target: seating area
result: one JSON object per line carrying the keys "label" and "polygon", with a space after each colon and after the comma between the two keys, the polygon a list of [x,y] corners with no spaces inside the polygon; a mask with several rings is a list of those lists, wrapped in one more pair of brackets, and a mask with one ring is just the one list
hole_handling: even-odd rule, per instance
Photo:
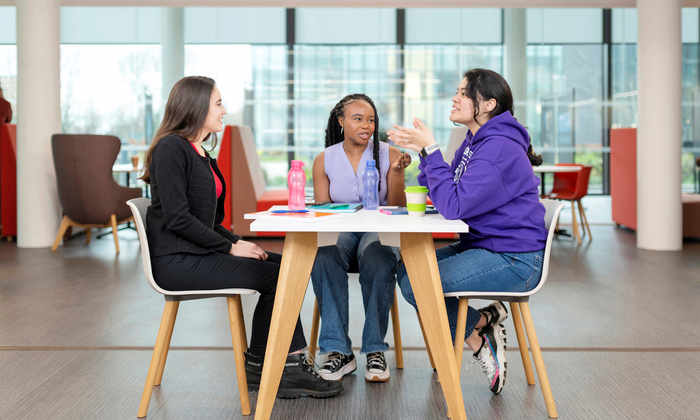
{"label": "seating area", "polygon": [[425,2],[176,0],[0,0],[0,420],[148,419],[153,420],[263,420],[700,419],[700,304],[700,1],[641,0],[460,2],[439,0]]}

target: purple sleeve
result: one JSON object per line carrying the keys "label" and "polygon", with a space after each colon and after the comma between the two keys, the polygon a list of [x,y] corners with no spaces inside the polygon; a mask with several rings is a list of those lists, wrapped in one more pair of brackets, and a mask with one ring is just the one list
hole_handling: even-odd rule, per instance
{"label": "purple sleeve", "polygon": [[488,212],[505,204],[512,198],[502,181],[500,170],[488,160],[474,158],[470,161],[467,169],[457,185],[453,181],[453,172],[440,156],[437,152],[425,157],[423,173],[426,178],[432,202],[442,216],[448,219],[467,219]]}

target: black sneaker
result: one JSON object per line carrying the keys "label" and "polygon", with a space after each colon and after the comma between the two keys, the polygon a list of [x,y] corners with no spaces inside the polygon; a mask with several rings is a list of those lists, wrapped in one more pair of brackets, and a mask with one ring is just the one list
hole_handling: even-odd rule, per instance
{"label": "black sneaker", "polygon": [[505,384],[507,367],[506,356],[506,331],[502,324],[498,324],[496,328],[486,327],[481,330],[481,335],[483,339],[481,348],[473,354],[475,361],[479,363],[489,382],[489,388],[495,394],[499,394]]}
{"label": "black sneaker", "polygon": [[277,397],[290,399],[303,397],[322,398],[326,398],[335,396],[341,393],[343,389],[342,383],[335,381],[329,381],[322,378],[315,369],[313,363],[303,354],[297,354],[293,355],[288,355],[278,390]]}
{"label": "black sneaker", "polygon": [[354,372],[357,367],[354,354],[347,355],[337,352],[332,352],[327,355],[326,361],[318,372],[323,379],[331,381],[339,381],[343,377]]}
{"label": "black sneaker", "polygon": [[373,352],[367,354],[367,362],[365,376],[365,380],[369,382],[387,382],[390,377],[390,372],[383,352]]}
{"label": "black sneaker", "polygon": [[482,329],[489,327],[495,328],[499,324],[503,323],[508,317],[508,311],[505,304],[500,301],[496,301],[491,304],[483,308],[478,311],[486,317],[486,325]]}
{"label": "black sneaker", "polygon": [[[296,355],[288,355],[280,382],[277,397],[280,398],[297,398],[304,397],[325,398],[337,395],[344,390],[340,382],[333,382],[322,379],[314,369],[313,364],[304,355],[298,354]],[[249,391],[258,391],[262,373],[263,359],[264,358],[245,351],[245,362],[247,382]]]}

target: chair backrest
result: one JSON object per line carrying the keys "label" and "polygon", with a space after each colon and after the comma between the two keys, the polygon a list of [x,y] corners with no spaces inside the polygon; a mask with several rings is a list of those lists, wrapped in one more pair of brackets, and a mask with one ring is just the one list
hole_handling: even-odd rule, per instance
{"label": "chair backrest", "polygon": [[170,293],[168,292],[158,286],[154,279],[152,271],[149,247],[146,230],[146,217],[148,208],[152,201],[148,198],[136,198],[130,200],[126,203],[131,210],[138,235],[141,251],[142,262],[144,273],[151,287],[159,293],[166,295]]}
{"label": "chair backrest", "polygon": [[144,273],[150,285],[155,291],[164,295],[174,297],[178,300],[183,299],[197,299],[207,297],[252,294],[257,293],[254,289],[240,289],[236,288],[228,289],[206,290],[172,291],[165,290],[158,286],[153,275],[146,227],[147,215],[147,211],[151,203],[150,198],[134,198],[126,202],[132,213],[138,236],[141,249],[142,262]]}
{"label": "chair backrest", "polygon": [[[554,177],[553,187],[551,193],[560,195],[563,194],[573,194],[576,190],[578,176],[579,172],[555,172]],[[559,163],[555,166],[573,166],[583,168],[583,164],[567,163]]]}
{"label": "chair backrest", "polygon": [[[116,136],[95,135],[53,134],[52,139],[53,158],[58,188],[59,197],[65,214],[76,222],[86,224],[103,224],[108,222],[111,214],[118,213],[115,208],[125,204],[117,202],[121,188],[114,180],[112,168],[121,147],[121,141]],[[126,207],[120,207],[124,210],[119,213],[128,213]]]}
{"label": "chair backrest", "polygon": [[451,163],[457,150],[463,142],[465,140],[468,128],[465,126],[459,126],[451,128],[450,136],[447,147],[443,156],[446,162]]}
{"label": "chair backrest", "polygon": [[542,288],[548,277],[552,244],[557,224],[561,210],[564,206],[563,202],[557,200],[545,199],[541,199],[540,201],[545,208],[545,226],[548,232],[544,254],[543,266],[540,281],[534,289],[527,293],[527,295],[532,295]]}
{"label": "chair backrest", "polygon": [[534,289],[524,292],[477,292],[471,291],[449,292],[444,295],[448,297],[454,297],[469,296],[479,298],[485,298],[503,300],[520,300],[532,295],[539,291],[545,283],[548,277],[552,244],[556,228],[560,213],[565,204],[561,201],[548,199],[541,199],[540,201],[545,209],[545,226],[548,232],[545,247],[543,261],[543,266],[540,281]]}

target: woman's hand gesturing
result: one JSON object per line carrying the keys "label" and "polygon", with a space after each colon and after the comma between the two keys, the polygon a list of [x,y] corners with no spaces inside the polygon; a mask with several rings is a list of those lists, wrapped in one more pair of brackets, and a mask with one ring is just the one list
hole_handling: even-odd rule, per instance
{"label": "woman's hand gesturing", "polygon": [[419,152],[423,149],[423,148],[436,143],[432,133],[422,121],[416,118],[413,122],[414,128],[401,127],[396,125],[394,125],[392,129],[387,132],[389,139],[397,145],[406,148]]}
{"label": "woman's hand gesturing", "polygon": [[240,257],[251,258],[265,261],[268,257],[268,255],[261,247],[254,243],[247,241],[239,240],[235,243],[233,243],[229,252],[231,255]]}
{"label": "woman's hand gesturing", "polygon": [[411,164],[411,158],[409,154],[408,153],[404,153],[402,152],[397,159],[393,162],[391,164],[390,169],[396,171],[402,171]]}

